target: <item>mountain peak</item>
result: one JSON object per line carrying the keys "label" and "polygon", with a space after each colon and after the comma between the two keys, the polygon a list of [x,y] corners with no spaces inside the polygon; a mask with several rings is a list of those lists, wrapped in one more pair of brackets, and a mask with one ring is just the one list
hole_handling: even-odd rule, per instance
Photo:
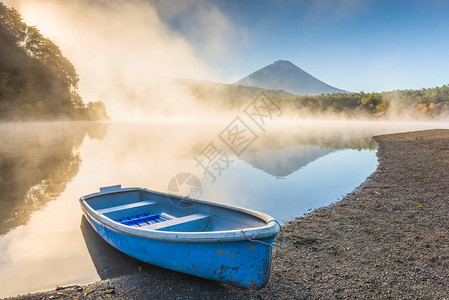
{"label": "mountain peak", "polygon": [[274,62],[270,65],[273,66],[285,68],[296,68],[301,69],[289,61],[285,60],[278,60]]}
{"label": "mountain peak", "polygon": [[246,86],[277,90],[281,89],[294,94],[303,95],[315,95],[331,93],[344,93],[345,91],[331,86],[319,80],[301,69],[289,61],[283,60],[278,60],[259,70],[236,82],[235,84]]}
{"label": "mountain peak", "polygon": [[285,60],[278,60],[272,63],[275,65],[291,65],[295,66],[294,64],[289,61]]}

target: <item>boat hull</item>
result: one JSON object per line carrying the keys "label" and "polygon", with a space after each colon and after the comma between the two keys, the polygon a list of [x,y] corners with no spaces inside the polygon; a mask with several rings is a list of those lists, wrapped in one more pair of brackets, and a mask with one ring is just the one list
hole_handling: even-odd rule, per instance
{"label": "boat hull", "polygon": [[274,237],[259,239],[266,244],[247,240],[225,241],[205,241],[193,242],[150,239],[120,231],[100,221],[84,210],[87,220],[101,237],[112,246],[130,256],[137,259],[154,265],[204,278],[218,281],[251,289],[259,289],[265,286],[268,280],[271,267],[272,247],[266,245],[273,243]]}

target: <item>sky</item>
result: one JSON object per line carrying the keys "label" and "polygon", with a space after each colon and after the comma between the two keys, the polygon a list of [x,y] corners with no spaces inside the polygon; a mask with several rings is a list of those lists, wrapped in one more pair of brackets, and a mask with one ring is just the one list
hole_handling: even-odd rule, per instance
{"label": "sky", "polygon": [[[263,1],[239,0],[217,1],[191,1],[191,5],[186,7],[177,7],[175,0],[151,1],[155,6],[161,19],[173,30],[188,40],[193,46],[198,56],[215,71],[216,81],[231,83],[279,59],[290,61],[317,78],[335,87],[351,91],[378,92],[399,89],[418,89],[444,85],[449,83],[449,17],[449,1],[437,0],[422,1],[344,0],[321,0],[299,1],[279,0]],[[215,10],[215,16],[208,23],[198,19],[195,14],[197,9],[208,10]],[[211,33],[220,35],[215,43],[224,45],[218,52],[206,41]],[[218,19],[216,10],[221,14]]]}
{"label": "sky", "polygon": [[[143,87],[147,81],[157,84],[150,76],[191,77],[226,83],[232,83],[277,60],[288,60],[317,78],[335,87],[354,92],[377,92],[401,89],[421,89],[449,84],[449,17],[449,1],[441,0],[413,1],[391,0],[270,0],[266,1],[244,0],[80,0],[67,2],[58,0],[0,0],[17,8],[29,25],[37,26],[43,34],[54,41],[75,66],[81,77],[80,89],[87,98],[107,99],[114,96],[120,98],[144,94],[144,90],[136,90],[137,85]],[[126,93],[118,94],[120,84],[128,88]],[[157,98],[161,95],[152,93],[145,98]],[[112,82],[118,90],[109,89]]]}

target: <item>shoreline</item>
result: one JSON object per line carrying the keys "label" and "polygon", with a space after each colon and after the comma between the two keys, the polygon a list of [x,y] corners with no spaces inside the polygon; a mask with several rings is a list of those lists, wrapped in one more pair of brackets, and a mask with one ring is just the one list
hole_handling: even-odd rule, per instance
{"label": "shoreline", "polygon": [[151,266],[139,267],[140,272],[104,280],[85,285],[19,296],[11,299],[87,298],[92,299],[137,299],[161,297],[165,299],[225,298],[232,299],[248,298],[252,299],[293,298],[298,299],[373,298],[447,298],[449,293],[449,190],[449,130],[427,130],[414,132],[383,135],[374,137],[378,145],[378,168],[358,188],[336,203],[317,209],[306,215],[283,224],[287,245],[283,248],[274,250],[270,280],[265,288],[258,291],[251,291]]}

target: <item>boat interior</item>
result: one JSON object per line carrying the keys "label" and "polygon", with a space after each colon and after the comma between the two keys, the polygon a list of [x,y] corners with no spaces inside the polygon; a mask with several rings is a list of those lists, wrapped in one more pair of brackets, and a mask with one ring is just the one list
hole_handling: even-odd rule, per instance
{"label": "boat interior", "polygon": [[113,221],[123,225],[146,230],[154,230],[184,232],[197,232],[220,231],[252,228],[265,226],[268,223],[264,220],[246,212],[235,209],[198,202],[189,198],[183,198],[175,196],[170,196],[146,190],[128,190],[124,189],[113,193],[103,194],[97,196],[89,197],[85,200],[92,209]]}

